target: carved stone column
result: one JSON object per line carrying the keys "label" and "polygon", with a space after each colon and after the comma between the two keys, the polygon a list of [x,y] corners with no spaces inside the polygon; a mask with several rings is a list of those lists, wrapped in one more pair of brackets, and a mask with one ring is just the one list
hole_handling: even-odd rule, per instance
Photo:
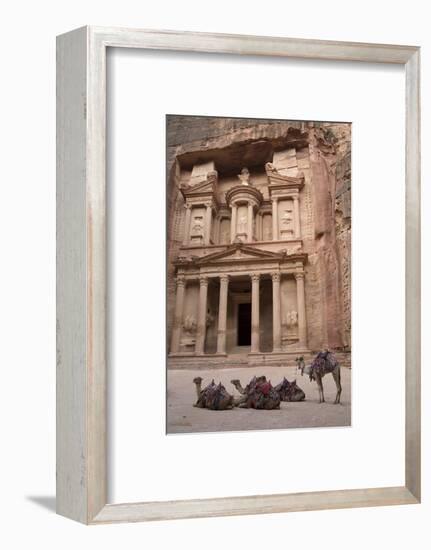
{"label": "carved stone column", "polygon": [[232,207],[231,222],[231,243],[233,243],[235,239],[236,235],[237,215],[237,205],[233,203]]}
{"label": "carved stone column", "polygon": [[195,352],[198,354],[204,354],[204,348],[206,332],[207,303],[208,278],[202,275],[199,280],[200,282],[199,304],[198,309],[198,318],[196,336]]}
{"label": "carved stone column", "polygon": [[247,228],[247,241],[252,243],[253,239],[253,204],[249,202],[248,207]]}
{"label": "carved stone column", "polygon": [[262,241],[263,239],[263,219],[262,214],[260,211],[257,215],[256,220],[256,227],[257,239],[258,241]]}
{"label": "carved stone column", "polygon": [[299,202],[299,198],[296,194],[293,198],[294,216],[294,230],[296,240],[301,238],[300,225],[300,221]]}
{"label": "carved stone column", "polygon": [[191,209],[190,205],[185,205],[186,211],[184,229],[183,245],[185,246],[189,244],[190,237],[190,233],[191,213]]}
{"label": "carved stone column", "polygon": [[252,308],[251,331],[251,353],[259,353],[260,328],[259,298],[259,284],[260,274],[251,274],[252,286]]}
{"label": "carved stone column", "polygon": [[181,331],[183,314],[184,300],[185,288],[185,281],[184,276],[178,276],[176,282],[176,297],[174,317],[173,327],[172,331],[171,340],[171,353],[178,353],[180,346]]}
{"label": "carved stone column", "polygon": [[217,345],[217,353],[226,354],[226,336],[227,314],[228,288],[229,279],[228,275],[221,275],[220,278],[220,288],[219,303],[218,322]]}
{"label": "carved stone column", "polygon": [[280,273],[272,273],[273,304],[273,352],[281,351],[281,307],[280,284]]}
{"label": "carved stone column", "polygon": [[307,324],[306,319],[305,296],[304,273],[296,273],[295,275],[297,291],[298,320],[298,331],[299,345],[306,347],[307,345]]}
{"label": "carved stone column", "polygon": [[216,235],[215,240],[215,244],[220,244],[221,240],[221,218],[218,218],[216,222],[216,229],[215,233]]}
{"label": "carved stone column", "polygon": [[211,241],[211,231],[212,211],[212,207],[210,203],[206,203],[206,215],[205,219],[204,240],[204,244],[209,245]]}
{"label": "carved stone column", "polygon": [[272,234],[273,232],[272,239],[274,241],[279,239],[278,218],[278,199],[274,198],[273,200],[272,198],[272,225],[273,229]]}

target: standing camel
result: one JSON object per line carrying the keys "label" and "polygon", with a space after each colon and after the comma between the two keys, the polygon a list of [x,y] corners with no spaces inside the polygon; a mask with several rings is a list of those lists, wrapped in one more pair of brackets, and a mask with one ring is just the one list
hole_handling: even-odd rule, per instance
{"label": "standing camel", "polygon": [[305,362],[302,356],[295,359],[297,366],[301,373],[301,375],[308,374],[311,380],[315,380],[318,386],[319,394],[319,403],[325,402],[322,380],[325,374],[331,373],[334,379],[337,389],[336,397],[333,404],[339,404],[342,390],[341,381],[341,369],[339,364],[334,355],[328,350],[318,352],[311,365],[305,367]]}

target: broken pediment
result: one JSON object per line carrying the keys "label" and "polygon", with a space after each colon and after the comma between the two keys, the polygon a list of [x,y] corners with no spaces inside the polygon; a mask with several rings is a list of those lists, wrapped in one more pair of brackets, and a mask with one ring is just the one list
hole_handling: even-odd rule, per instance
{"label": "broken pediment", "polygon": [[179,187],[186,203],[189,199],[192,202],[197,199],[208,200],[212,200],[217,204],[217,192],[216,190],[218,182],[218,176],[217,171],[213,170],[208,172],[205,179],[192,185],[190,184],[183,184]]}
{"label": "broken pediment", "polygon": [[284,175],[280,173],[274,165],[274,164],[268,162],[265,166],[265,170],[267,175],[270,188],[282,188],[298,190],[299,191],[304,185],[304,177],[303,173],[299,173],[295,176]]}
{"label": "broken pediment", "polygon": [[183,183],[180,188],[184,192],[192,191],[194,192],[210,190],[215,190],[215,186],[217,185],[218,179],[218,174],[216,170],[211,170],[213,171],[208,172],[205,177],[198,180],[191,181],[188,183]]}

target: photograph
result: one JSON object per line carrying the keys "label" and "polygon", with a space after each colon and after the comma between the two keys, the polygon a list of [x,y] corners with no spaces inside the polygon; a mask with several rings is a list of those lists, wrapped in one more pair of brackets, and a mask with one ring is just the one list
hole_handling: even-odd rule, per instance
{"label": "photograph", "polygon": [[351,142],[352,124],[348,122],[255,119],[168,114],[166,118],[166,226],[167,382],[167,434],[183,433],[351,426]]}
{"label": "photograph", "polygon": [[430,371],[431,327],[431,184],[430,128],[431,48],[430,19],[426,2],[306,2],[222,0],[211,6],[195,0],[144,2],[49,2],[3,2],[2,175],[1,225],[3,262],[1,291],[2,427],[2,490],[0,548],[18,550],[42,546],[44,550],[193,549],[220,550],[220,545],[260,548],[286,542],[289,550],[359,550],[379,548],[429,550],[431,427]]}

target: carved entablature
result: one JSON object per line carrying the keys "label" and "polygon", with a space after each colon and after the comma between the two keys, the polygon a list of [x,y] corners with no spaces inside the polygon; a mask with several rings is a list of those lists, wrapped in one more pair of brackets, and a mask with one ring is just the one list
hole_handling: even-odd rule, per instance
{"label": "carved entablature", "polygon": [[265,271],[266,268],[271,269],[275,266],[283,272],[290,273],[302,272],[307,261],[307,254],[300,252],[298,247],[287,248],[277,252],[272,252],[255,248],[241,243],[230,245],[227,249],[200,256],[193,256],[184,261],[175,261],[174,264],[177,269],[177,276],[184,274],[196,276],[204,269],[209,272],[213,271],[218,273],[221,268],[234,271],[240,270],[249,273],[251,267]]}
{"label": "carved entablature", "polygon": [[217,196],[218,174],[216,170],[212,170],[207,173],[205,179],[193,185],[189,184],[181,184],[180,189],[186,205],[191,207],[200,205],[205,206],[209,204],[217,211],[219,207],[219,202]]}
{"label": "carved entablature", "polygon": [[268,188],[270,197],[275,198],[292,197],[299,194],[300,190],[304,187],[304,176],[301,172],[296,176],[289,176],[280,174],[272,163],[267,162],[265,166],[265,170],[268,178]]}

